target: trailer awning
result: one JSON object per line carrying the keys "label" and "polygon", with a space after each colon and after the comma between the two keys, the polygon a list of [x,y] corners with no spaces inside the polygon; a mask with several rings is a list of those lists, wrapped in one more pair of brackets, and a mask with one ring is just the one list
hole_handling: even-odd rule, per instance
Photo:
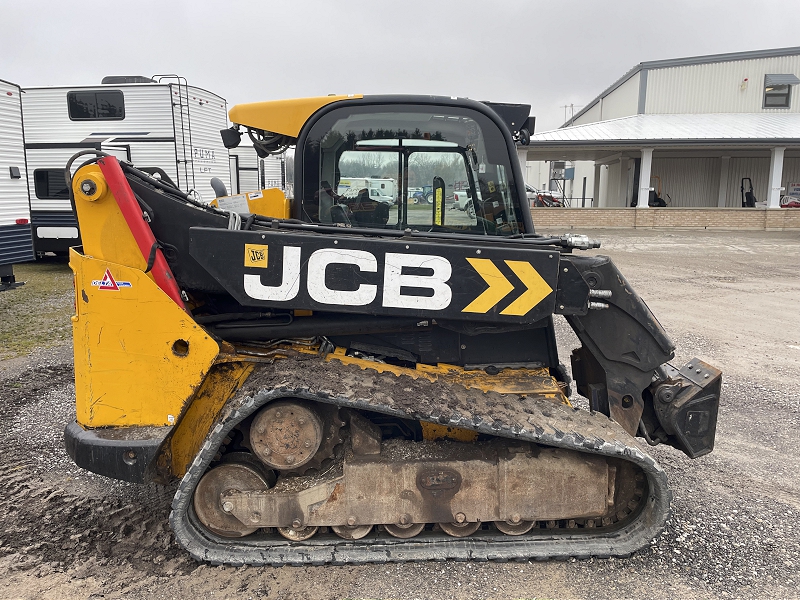
{"label": "trailer awning", "polygon": [[795,85],[800,84],[800,78],[793,74],[767,74],[765,77],[765,86],[768,87],[783,85]]}

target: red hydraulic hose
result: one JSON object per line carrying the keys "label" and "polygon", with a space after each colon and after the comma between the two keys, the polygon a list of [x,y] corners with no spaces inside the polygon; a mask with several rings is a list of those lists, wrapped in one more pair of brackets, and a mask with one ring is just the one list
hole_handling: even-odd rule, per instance
{"label": "red hydraulic hose", "polygon": [[135,240],[146,262],[155,248],[155,257],[151,271],[156,284],[182,309],[186,310],[181,294],[173,274],[160,249],[156,246],[157,242],[150,227],[144,219],[139,205],[116,158],[112,156],[101,157],[97,162]]}

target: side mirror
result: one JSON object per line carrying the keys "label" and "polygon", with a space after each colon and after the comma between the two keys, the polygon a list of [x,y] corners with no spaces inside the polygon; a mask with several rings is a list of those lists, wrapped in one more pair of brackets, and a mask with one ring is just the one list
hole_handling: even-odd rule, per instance
{"label": "side mirror", "polygon": [[521,129],[525,129],[529,135],[535,132],[535,128],[536,116],[529,116],[525,122]]}
{"label": "side mirror", "polygon": [[220,130],[220,134],[222,138],[223,143],[226,148],[230,149],[238,147],[241,141],[241,133],[236,127],[231,127],[231,128]]}

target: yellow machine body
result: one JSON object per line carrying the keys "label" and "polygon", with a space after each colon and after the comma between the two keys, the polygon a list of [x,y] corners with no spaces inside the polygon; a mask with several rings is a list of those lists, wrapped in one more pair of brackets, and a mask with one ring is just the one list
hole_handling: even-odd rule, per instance
{"label": "yellow machine body", "polygon": [[[159,288],[145,271],[146,263],[98,166],[91,165],[82,168],[74,179],[75,205],[82,232],[83,252],[73,249],[70,254],[70,266],[74,273],[75,299],[75,314],[72,318],[76,377],[76,407],[78,424],[88,428],[142,426],[165,426],[174,424],[203,380],[219,351],[219,345]],[[93,180],[98,188],[91,197],[79,192],[78,181]]]}
{"label": "yellow machine body", "polygon": [[[81,236],[84,254],[93,258],[120,265],[125,265],[142,271],[146,270],[146,261],[142,255],[118,205],[108,188],[100,168],[96,165],[89,165],[80,169],[73,180],[73,191],[77,216],[81,229]],[[97,186],[97,192],[88,197],[79,190],[79,181],[92,180]]]}
{"label": "yellow machine body", "polygon": [[325,96],[251,103],[236,105],[229,110],[229,117],[232,123],[252,128],[296,138],[311,115],[322,107],[337,101],[362,98],[362,95],[331,95]]}
{"label": "yellow machine body", "polygon": [[76,314],[72,317],[75,359],[77,422],[85,427],[165,426],[174,424],[203,380],[219,351],[219,345],[180,308],[140,269],[90,257],[73,249],[70,255],[70,266],[74,272]]}

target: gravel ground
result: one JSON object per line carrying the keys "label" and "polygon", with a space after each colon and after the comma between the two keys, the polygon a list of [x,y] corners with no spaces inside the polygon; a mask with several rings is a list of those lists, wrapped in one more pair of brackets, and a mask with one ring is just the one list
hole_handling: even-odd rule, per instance
{"label": "gravel ground", "polygon": [[[800,321],[791,310],[800,291],[800,239],[797,234],[753,232],[706,232],[598,231],[603,253],[610,254],[657,315],[678,346],[676,363],[698,356],[724,370],[723,396],[715,452],[694,462],[670,448],[654,447],[651,452],[666,470],[674,491],[673,513],[666,529],[648,548],[627,559],[529,563],[423,563],[345,567],[229,568],[196,564],[177,547],[167,525],[168,504],[175,487],[137,486],[95,476],[75,467],[62,449],[62,426],[74,417],[71,348],[65,344],[0,362],[0,426],[5,433],[0,443],[0,572],[0,598],[183,598],[188,596],[254,598],[517,598],[632,598],[636,597],[737,598],[800,598],[800,452],[798,446],[800,423]],[[569,327],[559,320],[556,333],[565,363],[576,341]],[[47,310],[47,298],[31,306],[31,310]]]}

